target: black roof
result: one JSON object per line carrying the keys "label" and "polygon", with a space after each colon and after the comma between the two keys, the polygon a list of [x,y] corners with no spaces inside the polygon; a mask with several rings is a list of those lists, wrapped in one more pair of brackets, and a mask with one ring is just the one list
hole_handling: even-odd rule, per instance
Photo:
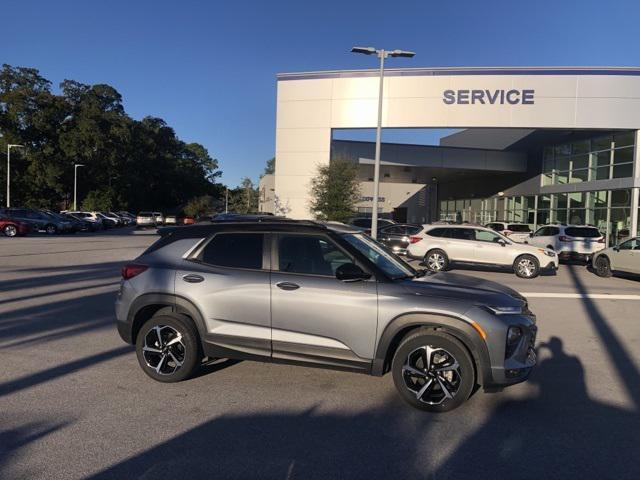
{"label": "black roof", "polygon": [[274,217],[268,218],[265,217],[258,220],[227,221],[221,222],[204,222],[193,225],[165,227],[158,229],[158,232],[162,237],[170,235],[174,238],[179,237],[185,238],[202,237],[206,236],[218,231],[248,231],[299,232],[310,233],[324,231],[331,231],[339,233],[361,233],[361,231],[355,227],[337,222],[319,222],[308,220],[295,220],[291,219]]}

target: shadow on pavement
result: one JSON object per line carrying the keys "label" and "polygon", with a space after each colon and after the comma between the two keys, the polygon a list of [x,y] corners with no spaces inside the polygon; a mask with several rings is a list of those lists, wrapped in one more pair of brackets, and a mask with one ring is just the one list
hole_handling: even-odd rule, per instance
{"label": "shadow on pavement", "polygon": [[92,477],[96,479],[178,477],[185,478],[276,478],[280,479],[351,478],[499,479],[640,478],[640,467],[636,454],[640,439],[640,418],[636,413],[591,400],[587,394],[583,366],[578,358],[566,354],[560,338],[554,337],[543,347],[550,354],[533,374],[531,382],[539,387],[537,396],[523,400],[510,400],[498,403],[478,430],[468,433],[452,453],[442,459],[443,446],[450,435],[466,425],[474,424],[475,410],[468,405],[446,415],[432,415],[414,410],[398,401],[391,400],[380,410],[355,414],[321,413],[313,410],[300,413],[271,413],[221,416],[107,469]]}

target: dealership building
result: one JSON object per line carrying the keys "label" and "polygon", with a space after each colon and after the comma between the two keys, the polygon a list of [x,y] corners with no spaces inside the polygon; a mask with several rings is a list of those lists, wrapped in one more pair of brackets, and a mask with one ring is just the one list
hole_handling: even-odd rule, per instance
{"label": "dealership building", "polygon": [[[440,220],[466,221],[480,223],[498,220],[528,223],[532,228],[552,222],[596,225],[607,237],[609,245],[628,235],[638,234],[640,170],[640,68],[423,68],[415,69],[390,69],[385,72],[382,120],[383,128],[414,129],[451,129],[452,133],[440,139],[438,146],[383,143],[381,153],[379,214],[402,222],[425,223]],[[361,200],[357,207],[360,216],[372,214],[374,143],[334,139],[334,131],[375,128],[377,120],[378,71],[366,70],[279,74],[277,85],[276,165],[274,176],[265,176],[261,182],[261,209],[296,218],[309,218],[310,184],[319,167],[337,159],[356,163],[361,187]]]}

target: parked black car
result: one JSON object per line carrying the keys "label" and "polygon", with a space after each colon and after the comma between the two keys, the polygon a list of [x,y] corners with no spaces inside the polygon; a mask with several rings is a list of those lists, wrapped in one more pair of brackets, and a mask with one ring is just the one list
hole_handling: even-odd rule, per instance
{"label": "parked black car", "polygon": [[422,226],[414,224],[392,224],[380,228],[378,232],[378,240],[396,254],[405,255],[410,244],[420,240],[420,238],[412,236],[418,233],[422,230]]}
{"label": "parked black car", "polygon": [[76,231],[88,232],[92,232],[97,230],[97,224],[83,219],[83,218],[67,212],[60,214],[72,222]]}

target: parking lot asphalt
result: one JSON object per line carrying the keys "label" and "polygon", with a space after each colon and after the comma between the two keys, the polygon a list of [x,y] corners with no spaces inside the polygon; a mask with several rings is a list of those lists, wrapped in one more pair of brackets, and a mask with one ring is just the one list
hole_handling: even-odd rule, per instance
{"label": "parking lot asphalt", "polygon": [[422,478],[437,479],[488,478],[640,478],[640,301],[640,281],[622,278],[600,279],[580,265],[561,265],[557,275],[524,280],[503,272],[468,269],[461,272],[502,282],[530,296],[530,304],[538,319],[539,364],[528,382],[494,394],[476,393],[464,406],[447,414],[435,415],[413,410],[398,398],[389,375],[379,378],[356,374],[282,365],[221,361],[207,368],[201,376],[175,385],[152,382],[139,368],[132,348],[121,341],[114,327],[113,302],[122,263],[133,258],[158,237],[152,233],[125,229],[101,234],[0,239],[0,478],[239,478]]}

